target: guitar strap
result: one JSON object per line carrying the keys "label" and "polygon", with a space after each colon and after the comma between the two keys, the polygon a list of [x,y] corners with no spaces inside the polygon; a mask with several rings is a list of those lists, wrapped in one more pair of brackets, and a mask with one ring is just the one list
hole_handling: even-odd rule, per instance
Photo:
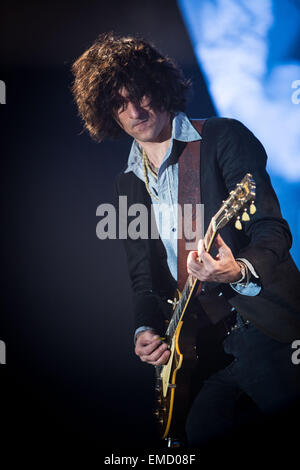
{"label": "guitar strap", "polygon": [[[190,250],[197,250],[197,241],[204,236],[204,229],[199,222],[201,219],[201,213],[197,212],[197,203],[199,208],[201,203],[200,196],[200,164],[201,144],[202,140],[189,142],[185,147],[179,158],[178,185],[178,237],[177,246],[178,250],[177,257],[177,275],[178,279],[177,283],[178,289],[182,292],[188,276],[187,269],[187,258]],[[225,295],[220,295],[220,290],[218,286],[210,289],[209,295],[201,295],[201,307],[213,324],[217,323],[232,316],[232,306],[227,300]],[[180,213],[185,204],[192,204],[192,234],[196,242],[192,248],[189,247],[189,241],[192,235],[187,232],[186,222]],[[205,119],[193,120],[191,122],[201,136]],[[196,296],[200,294],[201,288],[201,282],[197,291]],[[181,234],[179,229],[181,224]],[[189,223],[189,216],[187,220]]]}
{"label": "guitar strap", "polygon": [[[188,142],[179,158],[178,163],[179,167],[178,174],[178,221],[177,262],[177,284],[180,291],[182,291],[188,276],[186,265],[187,265],[187,257],[190,250],[191,241],[197,242],[200,234],[203,232],[203,227],[200,227],[200,223],[201,217],[199,217],[200,202],[200,160],[201,140],[196,141]],[[201,136],[203,125],[207,119],[191,120],[192,124]],[[189,212],[184,211],[184,204],[192,206],[192,221]],[[193,249],[197,249],[196,243]]]}

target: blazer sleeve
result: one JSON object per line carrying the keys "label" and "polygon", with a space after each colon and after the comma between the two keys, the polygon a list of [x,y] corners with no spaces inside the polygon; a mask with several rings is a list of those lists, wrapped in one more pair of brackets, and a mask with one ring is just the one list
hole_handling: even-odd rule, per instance
{"label": "blazer sleeve", "polygon": [[246,173],[252,174],[256,184],[256,198],[255,203],[257,210],[255,214],[250,217],[250,221],[242,225],[245,232],[250,242],[240,250],[236,257],[248,259],[260,277],[262,288],[271,282],[272,274],[278,264],[287,258],[292,242],[292,236],[288,224],[282,217],[278,200],[271,183],[266,167],[267,156],[263,146],[255,136],[243,124],[236,120],[223,118],[222,123],[222,131],[219,136],[217,144],[217,155],[219,167],[228,192],[233,189]]}
{"label": "blazer sleeve", "polygon": [[[160,334],[164,334],[165,330],[165,314],[164,303],[160,295],[154,288],[151,249],[149,239],[144,239],[140,238],[136,239],[132,239],[127,236],[123,241],[124,246],[127,259],[128,270],[131,283],[134,320],[134,324],[135,330],[143,326],[151,327]],[[116,178],[116,192],[117,196],[127,196],[128,200],[128,206],[132,203],[141,202],[141,190],[140,182],[134,175],[122,174]],[[131,218],[127,217],[127,229]],[[118,219],[123,215],[118,213]],[[116,204],[117,209],[119,204]]]}

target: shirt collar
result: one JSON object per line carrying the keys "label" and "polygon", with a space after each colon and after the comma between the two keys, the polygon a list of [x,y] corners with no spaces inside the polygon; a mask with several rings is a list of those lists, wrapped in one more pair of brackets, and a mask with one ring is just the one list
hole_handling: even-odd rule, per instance
{"label": "shirt collar", "polygon": [[[185,113],[181,112],[174,116],[172,123],[172,134],[170,147],[168,152],[170,155],[170,150],[172,147],[174,140],[185,142],[197,141],[202,139],[201,135],[198,132],[192,125]],[[125,173],[131,171],[140,173],[142,167],[142,163],[141,154],[142,154],[140,145],[134,140],[132,144],[128,159],[127,166]]]}

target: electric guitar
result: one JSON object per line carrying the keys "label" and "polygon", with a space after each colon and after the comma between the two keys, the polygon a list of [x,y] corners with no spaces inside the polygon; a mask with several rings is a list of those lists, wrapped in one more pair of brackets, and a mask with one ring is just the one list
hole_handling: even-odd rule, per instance
{"label": "electric guitar", "polygon": [[[196,293],[201,282],[192,275],[189,275],[181,294],[178,289],[173,302],[173,312],[166,331],[164,340],[169,344],[170,357],[166,365],[156,366],[156,381],[157,407],[155,413],[158,422],[161,438],[171,440],[180,436],[184,427],[189,405],[189,384],[196,360],[195,335],[195,317],[187,309],[192,298]],[[250,218],[247,212],[247,207],[250,203],[249,213],[253,215],[256,211],[254,203],[256,186],[251,174],[248,173],[230,194],[221,207],[211,220],[204,238],[204,245],[206,252],[210,251],[218,231],[229,223],[236,216],[235,228],[242,230],[241,220],[247,222]]]}

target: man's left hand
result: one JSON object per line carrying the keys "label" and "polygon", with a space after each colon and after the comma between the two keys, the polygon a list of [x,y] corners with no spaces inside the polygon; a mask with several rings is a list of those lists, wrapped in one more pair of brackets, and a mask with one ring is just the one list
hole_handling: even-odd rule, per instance
{"label": "man's left hand", "polygon": [[191,274],[202,281],[211,282],[230,283],[238,281],[241,277],[241,272],[239,264],[236,261],[230,248],[225,243],[219,234],[218,234],[215,241],[215,244],[218,250],[218,253],[215,259],[208,253],[204,250],[203,240],[200,240],[198,244],[198,251],[191,251],[188,256],[187,263],[187,270],[189,274]]}

